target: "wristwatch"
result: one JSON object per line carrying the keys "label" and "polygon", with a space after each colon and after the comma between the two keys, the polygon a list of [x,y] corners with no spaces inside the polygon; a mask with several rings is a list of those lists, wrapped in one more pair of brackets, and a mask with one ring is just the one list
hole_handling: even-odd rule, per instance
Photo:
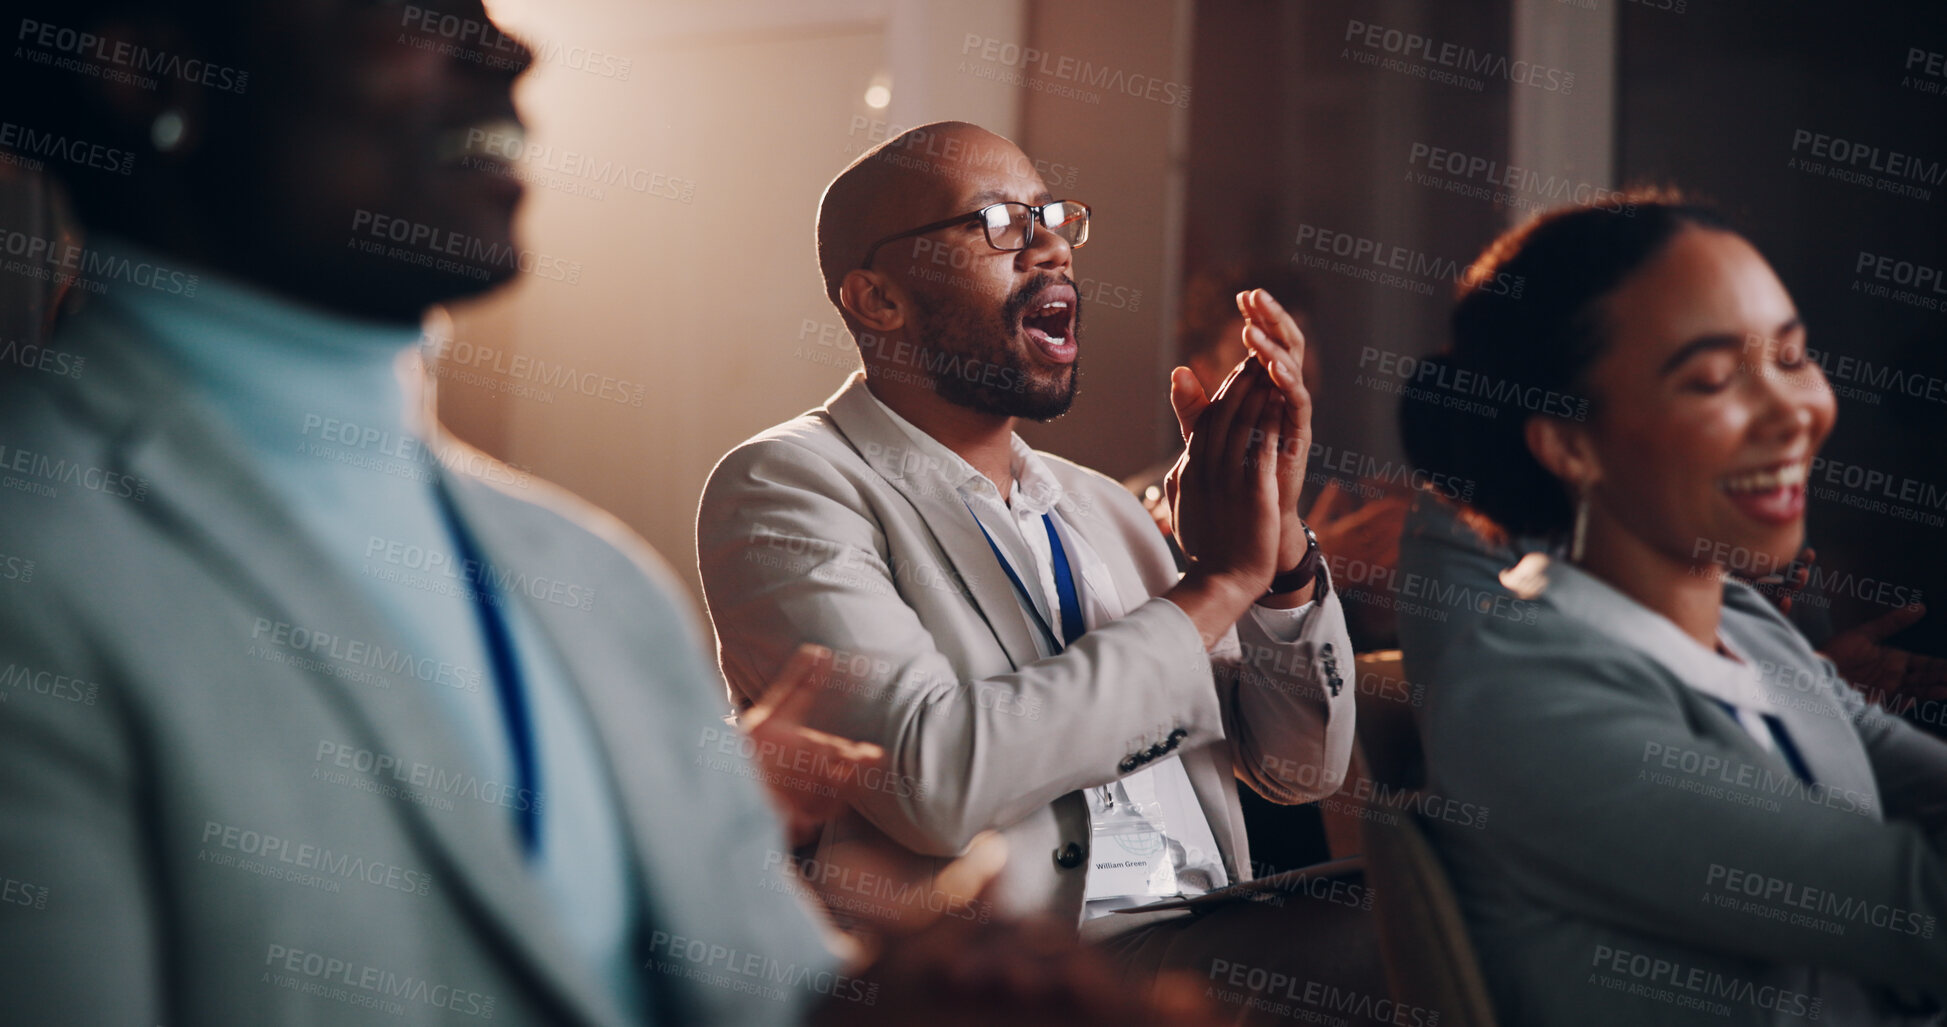
{"label": "wristwatch", "polygon": [[1322,554],[1315,534],[1308,524],[1300,522],[1308,542],[1308,548],[1298,565],[1291,570],[1274,576],[1265,595],[1273,595],[1297,591],[1307,584],[1322,580],[1324,576]]}

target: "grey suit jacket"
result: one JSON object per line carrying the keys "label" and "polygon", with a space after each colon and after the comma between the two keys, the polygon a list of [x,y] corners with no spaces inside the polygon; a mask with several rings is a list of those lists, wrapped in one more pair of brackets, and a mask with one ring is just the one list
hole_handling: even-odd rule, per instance
{"label": "grey suit jacket", "polygon": [[[827,860],[853,846],[904,849],[905,865],[887,873],[921,880],[985,829],[1003,830],[1011,853],[998,892],[1003,908],[1080,919],[1091,830],[1082,788],[1108,783],[1167,753],[1181,757],[1232,880],[1249,879],[1251,867],[1233,775],[1278,802],[1303,802],[1333,793],[1343,780],[1353,729],[1350,647],[1338,597],[1328,593],[1293,644],[1276,644],[1247,616],[1237,626],[1242,648],[1213,662],[1187,615],[1160,596],[1179,580],[1166,545],[1140,504],[1111,479],[1049,455],[1065,494],[1055,509],[1106,561],[1117,593],[1133,604],[1126,616],[1090,631],[1059,655],[1040,659],[1024,609],[951,479],[876,405],[857,373],[822,407],[754,437],[725,456],[709,479],[698,514],[699,562],[722,667],[739,707],[751,702],[800,642],[829,645],[854,676],[815,713],[816,726],[885,746],[889,771],[827,835]],[[1055,858],[1072,843],[1084,856],[1070,865]]]}
{"label": "grey suit jacket", "polygon": [[[1861,700],[1766,600],[1742,584],[1726,583],[1721,635],[1756,667],[1756,681],[1599,579],[1539,555],[1521,593],[1524,616],[1477,618],[1419,656],[1429,698],[1425,726],[1431,835],[1448,865],[1503,1023],[1513,1025],[1905,1023],[1879,989],[1893,989],[1915,1006],[1947,995],[1947,747]],[[1712,697],[1732,696],[1781,720],[1813,780],[1801,782],[1780,745],[1761,744]],[[1466,821],[1437,814],[1451,800],[1485,812]],[[1431,572],[1466,575],[1460,561]]]}
{"label": "grey suit jacket", "polygon": [[[0,988],[9,1024],[619,1024],[608,990],[573,955],[507,830],[510,798],[472,771],[467,747],[410,665],[371,657],[405,652],[350,580],[315,549],[282,501],[254,477],[229,429],[190,405],[174,373],[110,323],[64,343],[87,360],[79,378],[10,374],[0,386],[0,756]],[[591,608],[528,600],[596,724],[621,804],[650,932],[640,947],[657,1023],[789,1023],[821,990],[847,992],[813,917],[775,871],[783,838],[746,768],[709,742],[726,730],[694,627],[655,558],[616,521],[535,482],[522,488],[438,470],[464,520],[498,568],[578,582],[595,593]]]}

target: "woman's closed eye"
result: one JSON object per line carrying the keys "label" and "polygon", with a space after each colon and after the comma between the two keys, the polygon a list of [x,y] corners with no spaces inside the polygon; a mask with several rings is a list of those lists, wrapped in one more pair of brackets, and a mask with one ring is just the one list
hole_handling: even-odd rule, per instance
{"label": "woman's closed eye", "polygon": [[1737,358],[1725,353],[1702,354],[1691,361],[1691,366],[1685,368],[1680,387],[1682,391],[1697,394],[1715,394],[1723,391],[1731,385],[1736,374],[1743,365]]}

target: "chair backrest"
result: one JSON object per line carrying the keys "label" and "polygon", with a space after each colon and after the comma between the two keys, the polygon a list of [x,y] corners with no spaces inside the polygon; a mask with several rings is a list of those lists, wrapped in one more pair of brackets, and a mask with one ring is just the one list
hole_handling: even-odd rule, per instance
{"label": "chair backrest", "polygon": [[1405,681],[1398,649],[1358,654],[1355,659],[1356,743],[1345,782],[1337,794],[1321,801],[1318,806],[1331,857],[1341,860],[1367,851],[1363,835],[1366,823],[1361,797],[1418,788],[1423,782],[1423,767],[1415,713],[1419,688]]}
{"label": "chair backrest", "polygon": [[1417,721],[1423,698],[1423,685],[1405,680],[1402,655],[1398,649],[1360,653],[1355,660],[1357,679],[1357,732],[1372,778],[1393,788],[1418,788],[1424,784],[1424,762]]}
{"label": "chair backrest", "polygon": [[1397,650],[1360,655],[1356,766],[1371,782],[1357,790],[1357,773],[1347,789],[1368,797],[1357,817],[1382,956],[1392,997],[1397,1003],[1438,1011],[1442,1027],[1494,1027],[1496,1020],[1474,949],[1444,866],[1403,798],[1424,784],[1424,765],[1417,720],[1419,688],[1405,681]]}
{"label": "chair backrest", "polygon": [[1382,956],[1391,993],[1396,1003],[1439,1011],[1441,1027],[1494,1027],[1497,1020],[1457,901],[1441,862],[1410,811],[1394,810],[1391,823],[1377,813],[1368,826],[1367,881],[1373,892],[1373,905]]}

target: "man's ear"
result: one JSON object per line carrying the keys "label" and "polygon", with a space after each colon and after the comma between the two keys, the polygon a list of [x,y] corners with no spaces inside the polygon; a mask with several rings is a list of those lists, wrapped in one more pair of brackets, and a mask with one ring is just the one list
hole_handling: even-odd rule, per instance
{"label": "man's ear", "polygon": [[1545,469],[1574,488],[1586,488],[1602,478],[1602,469],[1587,424],[1544,415],[1535,415],[1528,418],[1524,426],[1525,440],[1530,451]]}
{"label": "man's ear", "polygon": [[905,306],[909,302],[898,285],[882,273],[866,269],[854,269],[846,274],[840,283],[839,297],[842,308],[865,329],[882,334],[898,330],[904,326]]}

